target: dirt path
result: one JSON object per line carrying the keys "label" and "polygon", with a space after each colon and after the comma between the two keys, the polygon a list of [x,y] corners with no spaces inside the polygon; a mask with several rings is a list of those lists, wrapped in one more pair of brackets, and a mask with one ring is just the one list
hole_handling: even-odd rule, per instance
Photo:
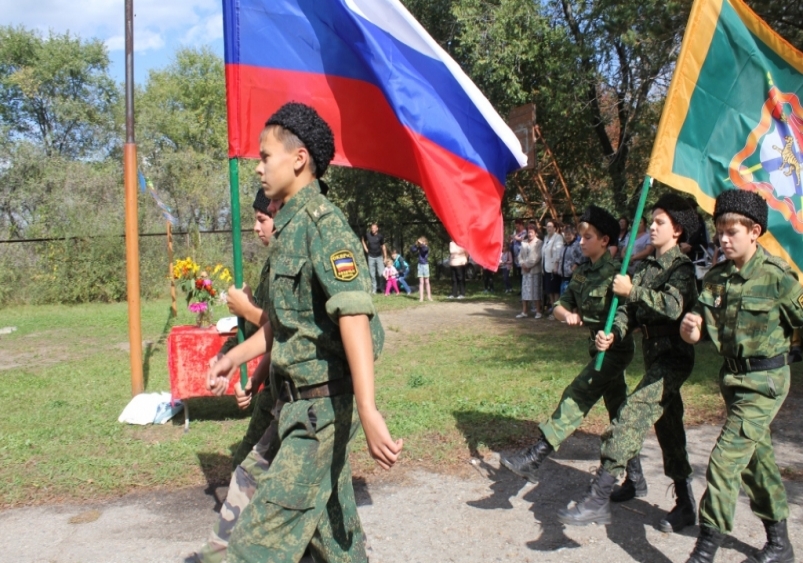
{"label": "dirt path", "polygon": [[[580,432],[565,443],[555,458],[544,465],[542,482],[534,486],[499,468],[497,453],[472,461],[467,470],[457,475],[439,474],[413,469],[395,478],[355,482],[361,518],[369,541],[369,554],[373,563],[481,563],[497,561],[534,562],[618,563],[623,562],[661,563],[684,562],[693,547],[698,528],[671,536],[656,530],[656,524],[673,503],[662,469],[660,450],[652,434],[643,449],[644,468],[650,487],[648,497],[614,507],[614,524],[606,527],[565,528],[555,520],[555,511],[583,493],[598,458],[599,438]],[[133,495],[107,502],[24,508],[0,511],[0,542],[4,547],[0,560],[15,563],[83,563],[178,562],[204,542],[226,490],[222,487]],[[515,321],[515,310],[502,302],[443,302],[381,314],[389,346],[399,345],[407,335],[474,327],[485,332],[509,330],[513,326],[548,333],[551,323],[529,319]],[[803,392],[794,388],[774,428],[777,462],[791,475],[799,475],[803,469],[803,435],[798,414],[803,406]],[[719,563],[739,562],[764,542],[762,525],[750,512],[746,497],[740,497],[735,530],[715,561]],[[694,491],[698,501],[702,494],[708,456],[719,432],[719,426],[705,425],[688,429],[689,454],[695,471]],[[798,557],[803,559],[803,482],[789,480],[786,484],[791,505],[790,530]]]}
{"label": "dirt path", "polygon": [[[555,460],[544,464],[542,484],[531,485],[499,468],[497,456],[472,462],[476,470],[466,478],[412,470],[401,483],[359,484],[357,488],[360,515],[368,538],[372,563],[474,563],[498,561],[535,562],[619,563],[623,562],[664,563],[685,561],[694,544],[697,528],[675,535],[663,534],[654,527],[673,501],[666,489],[668,481],[662,474],[660,451],[653,435],[647,442],[643,453],[645,470],[650,487],[648,497],[614,507],[614,524],[606,527],[565,528],[555,521],[554,512],[584,491],[598,452],[598,439],[586,435],[569,439]],[[13,563],[112,563],[177,562],[204,542],[225,489],[206,490],[199,488],[167,493],[132,495],[108,503],[12,509],[0,513],[0,544],[4,545],[2,561]],[[745,497],[740,498],[736,529],[716,560],[721,563],[742,561],[753,547],[760,547],[764,540],[760,522],[751,514]],[[707,457],[719,430],[714,426],[689,429],[690,457],[695,470],[694,492],[700,500]],[[803,483],[787,482],[792,509],[789,527],[797,553],[803,557]],[[775,442],[779,463],[803,464],[803,446],[781,438]]]}

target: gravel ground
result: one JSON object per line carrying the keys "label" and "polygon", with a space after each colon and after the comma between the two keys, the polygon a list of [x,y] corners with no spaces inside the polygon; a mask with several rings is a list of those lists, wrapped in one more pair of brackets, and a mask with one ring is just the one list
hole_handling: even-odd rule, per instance
{"label": "gravel ground", "polygon": [[[475,469],[468,478],[413,470],[400,475],[395,482],[360,483],[356,486],[360,513],[369,541],[369,554],[373,563],[490,562],[494,561],[612,563],[635,561],[647,563],[684,562],[696,541],[696,527],[675,535],[662,534],[655,525],[674,502],[662,472],[660,451],[654,436],[650,436],[643,451],[644,465],[650,487],[648,496],[614,507],[614,524],[605,527],[565,528],[555,520],[555,511],[581,495],[588,483],[600,443],[595,436],[579,435],[566,442],[554,460],[544,464],[542,483],[532,485],[499,468],[497,455],[471,461]],[[106,503],[25,508],[0,511],[0,542],[4,547],[2,561],[12,563],[105,563],[178,562],[203,543],[226,489],[194,489],[133,495]],[[752,515],[744,496],[738,506],[736,529],[716,558],[718,563],[743,561],[753,548],[762,546],[765,537],[759,520]],[[720,429],[703,425],[688,430],[690,453],[695,472],[694,491],[699,501],[703,491],[703,476],[709,453]],[[786,482],[792,508],[789,526],[797,554],[803,558],[803,482]],[[776,454],[781,465],[803,467],[803,448],[798,441],[776,436]]]}

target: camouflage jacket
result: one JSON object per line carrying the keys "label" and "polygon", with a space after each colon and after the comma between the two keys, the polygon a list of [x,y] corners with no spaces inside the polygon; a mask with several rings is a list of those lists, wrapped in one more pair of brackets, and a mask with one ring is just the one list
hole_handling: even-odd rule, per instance
{"label": "camouflage jacket", "polygon": [[[269,271],[269,262],[265,261],[260,276],[260,280],[253,292],[253,298],[257,307],[266,310],[268,305]],[[236,334],[226,340],[220,350],[220,354],[225,354],[238,344],[238,339]],[[260,327],[246,320],[244,326],[244,339],[247,339],[255,333]]]}
{"label": "camouflage jacket", "polygon": [[[570,311],[575,311],[581,316],[584,326],[589,329],[592,336],[589,345],[589,353],[597,353],[592,339],[598,330],[603,330],[613,295],[611,287],[613,278],[619,271],[619,263],[612,258],[606,251],[596,263],[587,262],[580,264],[574,272],[566,290],[557,304]],[[631,336],[627,336],[623,339],[617,339],[610,351],[632,351],[634,344]]]}
{"label": "camouflage jacket", "polygon": [[720,355],[731,358],[770,358],[789,351],[793,330],[803,326],[803,289],[798,281],[797,275],[783,260],[766,254],[760,246],[755,254],[741,269],[737,269],[732,260],[727,260],[712,267],[703,280],[703,289],[693,311],[703,317],[704,327]]}
{"label": "camouflage jacket", "polygon": [[632,279],[633,287],[630,294],[618,309],[614,323],[613,332],[619,337],[642,325],[652,326],[679,322],[686,313],[691,310],[698,298],[694,265],[687,256],[683,254],[679,247],[675,246],[660,257],[649,256],[639,264]]}
{"label": "camouflage jacket", "polygon": [[338,323],[341,316],[365,315],[369,317],[375,359],[380,354],[384,339],[384,333],[370,295],[371,284],[361,243],[351,229],[341,211],[322,195],[316,180],[303,188],[287,202],[277,214],[274,221],[275,229],[268,250],[270,275],[268,313],[274,336],[272,363],[276,375],[290,378],[298,388],[314,385],[341,378],[350,374]]}

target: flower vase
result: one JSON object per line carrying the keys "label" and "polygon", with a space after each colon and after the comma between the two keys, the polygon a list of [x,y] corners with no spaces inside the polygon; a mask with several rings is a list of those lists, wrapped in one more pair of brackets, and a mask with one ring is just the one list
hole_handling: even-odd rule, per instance
{"label": "flower vase", "polygon": [[207,309],[197,313],[196,326],[199,328],[208,328],[212,326],[212,313],[211,309]]}

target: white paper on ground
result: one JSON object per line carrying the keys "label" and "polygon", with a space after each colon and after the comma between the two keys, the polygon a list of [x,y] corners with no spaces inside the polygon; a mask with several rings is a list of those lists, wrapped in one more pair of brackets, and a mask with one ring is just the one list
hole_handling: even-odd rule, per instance
{"label": "white paper on ground", "polygon": [[142,393],[134,397],[125,408],[118,418],[119,422],[139,425],[156,424],[163,424],[169,420],[182,409],[182,404],[178,400],[171,406],[171,395],[167,392],[159,393]]}

